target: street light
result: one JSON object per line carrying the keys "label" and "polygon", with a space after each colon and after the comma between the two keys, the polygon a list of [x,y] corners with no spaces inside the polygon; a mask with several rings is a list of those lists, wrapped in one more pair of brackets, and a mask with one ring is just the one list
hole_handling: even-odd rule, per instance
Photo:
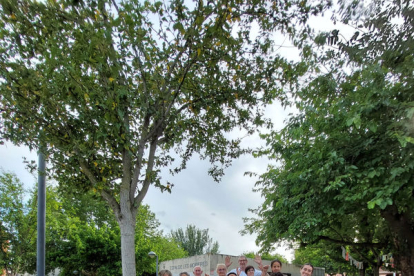
{"label": "street light", "polygon": [[148,253],[149,257],[152,258],[156,257],[156,276],[158,276],[158,255],[154,252],[152,251]]}

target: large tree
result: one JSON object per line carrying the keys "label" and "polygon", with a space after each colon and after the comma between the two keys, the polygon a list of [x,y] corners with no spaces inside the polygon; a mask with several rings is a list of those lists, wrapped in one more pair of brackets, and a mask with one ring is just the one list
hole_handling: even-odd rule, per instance
{"label": "large tree", "polygon": [[376,256],[391,251],[397,263],[397,267],[405,275],[414,275],[414,166],[413,148],[414,102],[413,54],[414,50],[413,30],[414,8],[412,1],[373,1],[369,7],[360,6],[354,1],[349,7],[344,0],[341,14],[334,14],[334,19],[357,29],[349,38],[339,30],[320,34],[309,44],[303,44],[303,56],[313,65],[313,75],[303,88],[295,93],[295,102],[299,113],[289,119],[284,129],[267,137],[272,157],[281,162],[281,166],[272,168],[262,176],[261,189],[266,199],[264,203],[257,211],[260,218],[246,228],[259,231],[259,240],[265,244],[287,239],[310,243],[323,239],[348,244],[344,234],[353,233],[353,246],[368,246]]}
{"label": "large tree", "polygon": [[48,158],[50,166],[49,172],[59,183],[77,189],[94,189],[106,200],[113,211],[121,231],[123,275],[135,275],[134,227],[138,209],[151,184],[165,191],[171,191],[172,185],[160,181],[159,171],[167,166],[173,174],[179,172],[195,152],[212,163],[211,176],[217,181],[232,159],[244,152],[240,147],[240,138],[230,139],[229,131],[241,129],[244,135],[253,133],[257,128],[266,125],[262,107],[277,97],[283,85],[304,71],[302,64],[296,66],[271,53],[273,46],[271,32],[277,29],[295,35],[294,27],[306,22],[309,14],[319,12],[324,6],[303,1],[242,1],[238,0],[198,1],[186,4],[180,0],[172,0],[168,2],[98,0],[94,1],[16,1],[2,0],[0,14],[2,19],[0,34],[0,110],[2,114],[0,137],[34,149],[44,142],[43,151]]}
{"label": "large tree", "polygon": [[208,253],[211,254],[217,254],[219,251],[219,245],[217,241],[213,242],[213,240],[208,233],[209,229],[200,229],[193,225],[187,225],[186,229],[179,228],[176,230],[170,230],[171,237],[187,251],[189,256],[199,255]]}

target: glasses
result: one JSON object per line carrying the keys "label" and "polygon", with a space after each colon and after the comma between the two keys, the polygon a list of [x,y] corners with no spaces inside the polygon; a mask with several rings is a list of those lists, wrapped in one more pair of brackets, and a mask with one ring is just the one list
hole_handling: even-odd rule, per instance
{"label": "glasses", "polygon": [[305,272],[312,272],[312,269],[305,268],[301,269]]}
{"label": "glasses", "polygon": [[246,262],[248,260],[246,259],[239,259],[239,262]]}
{"label": "glasses", "polygon": [[256,270],[252,269],[250,269],[246,272],[254,272]]}
{"label": "glasses", "polygon": [[227,269],[223,268],[219,268],[218,271],[225,271]]}

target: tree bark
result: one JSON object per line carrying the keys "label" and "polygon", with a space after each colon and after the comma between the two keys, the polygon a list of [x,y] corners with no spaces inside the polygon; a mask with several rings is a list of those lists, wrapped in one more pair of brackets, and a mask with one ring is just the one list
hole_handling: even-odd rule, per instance
{"label": "tree bark", "polygon": [[401,272],[402,275],[407,276],[414,276],[414,222],[409,213],[399,213],[397,206],[391,205],[381,212],[382,215],[387,222],[394,237],[393,242],[393,246],[396,252],[393,252],[394,262],[396,266]]}
{"label": "tree bark", "polygon": [[122,276],[136,276],[135,252],[135,217],[133,217],[131,213],[128,215],[122,212],[122,217],[119,223],[121,234],[121,245],[122,267]]}

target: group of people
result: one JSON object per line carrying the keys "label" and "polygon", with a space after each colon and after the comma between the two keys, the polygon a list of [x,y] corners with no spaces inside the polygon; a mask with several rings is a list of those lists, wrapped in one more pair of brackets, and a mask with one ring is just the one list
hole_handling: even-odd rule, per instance
{"label": "group of people", "polygon": [[[278,260],[273,260],[270,265],[263,265],[261,257],[257,254],[254,260],[258,265],[259,269],[255,269],[252,265],[247,265],[247,258],[244,256],[240,256],[238,260],[239,267],[233,269],[228,272],[228,268],[232,264],[230,256],[226,256],[224,265],[221,263],[217,264],[216,269],[218,276],[285,276],[281,271],[282,267],[282,263]],[[305,263],[307,264],[302,265],[300,270],[301,276],[311,276],[314,268],[310,263]],[[199,266],[195,266],[193,270],[194,276],[202,276],[203,272],[202,268]],[[172,273],[168,270],[163,270],[159,272],[159,276],[172,276]],[[178,276],[191,276],[186,272],[181,272]],[[268,272],[270,266],[271,271]],[[207,273],[205,276],[209,276]]]}

